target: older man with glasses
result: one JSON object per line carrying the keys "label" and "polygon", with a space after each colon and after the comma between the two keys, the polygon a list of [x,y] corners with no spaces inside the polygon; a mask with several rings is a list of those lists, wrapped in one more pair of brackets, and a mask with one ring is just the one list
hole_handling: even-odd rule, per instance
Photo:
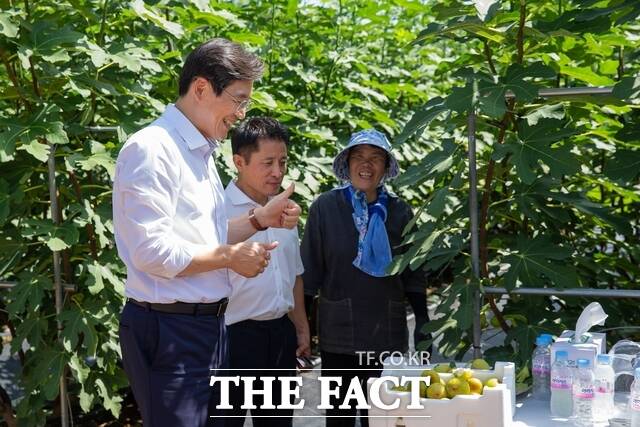
{"label": "older man with glasses", "polygon": [[155,121],[129,138],[119,153],[113,189],[113,215],[116,241],[119,254],[127,268],[126,294],[127,302],[121,315],[119,332],[124,366],[145,425],[154,426],[203,426],[207,424],[209,400],[214,400],[209,382],[211,375],[227,364],[227,339],[224,315],[231,289],[227,269],[246,277],[255,277],[269,266],[270,252],[278,242],[246,242],[260,227],[295,228],[301,209],[288,198],[294,192],[292,186],[253,211],[229,220],[226,215],[224,191],[212,155],[237,120],[243,119],[249,104],[254,81],[262,75],[263,65],[259,58],[246,51],[239,45],[223,39],[213,39],[199,46],[186,58],[180,77],[178,99]]}
{"label": "older man with glasses", "polygon": [[240,114],[244,115],[250,108],[252,102],[251,98],[239,99],[233,96],[230,92],[225,89],[224,92],[235,102],[237,107],[236,110],[236,114]]}

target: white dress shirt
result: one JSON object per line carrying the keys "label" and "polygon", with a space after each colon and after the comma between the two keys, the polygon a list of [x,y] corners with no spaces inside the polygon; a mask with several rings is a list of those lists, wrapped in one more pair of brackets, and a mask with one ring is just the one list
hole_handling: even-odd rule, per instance
{"label": "white dress shirt", "polygon": [[175,277],[189,265],[195,255],[210,250],[227,241],[227,218],[224,206],[224,190],[212,156],[217,144],[206,139],[174,105],[170,104],[159,118],[148,126],[132,135],[121,149],[117,160],[113,191],[113,219],[118,252],[127,267],[126,296],[140,301],[157,303],[186,302],[214,302],[229,296],[231,291],[227,269],[221,269],[183,277]]}
{"label": "white dress shirt", "polygon": [[[279,241],[278,247],[271,251],[271,259],[268,266],[264,272],[253,278],[247,278],[229,270],[229,276],[232,288],[232,292],[225,315],[226,324],[230,325],[245,320],[270,320],[280,318],[294,308],[293,289],[297,275],[301,275],[304,271],[300,253],[299,241],[297,228],[292,229],[276,228],[268,228],[267,230],[257,232],[248,240],[266,243]],[[261,206],[251,199],[231,181],[225,191],[227,215],[232,218],[246,213],[252,208],[257,208]]]}

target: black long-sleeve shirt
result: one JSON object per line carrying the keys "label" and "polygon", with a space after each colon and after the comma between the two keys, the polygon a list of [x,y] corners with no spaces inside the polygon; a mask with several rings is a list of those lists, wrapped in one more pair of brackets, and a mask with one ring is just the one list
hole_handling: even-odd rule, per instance
{"label": "black long-sleeve shirt", "polygon": [[[404,292],[423,292],[426,284],[422,270],[411,271],[408,267],[401,275],[382,277],[373,277],[356,268],[352,263],[357,254],[358,234],[352,216],[353,209],[341,190],[325,192],[311,205],[302,242],[301,253],[305,270],[303,276],[305,292],[310,295],[320,293],[319,316],[320,347],[325,351],[348,354],[358,351],[405,351],[407,346],[407,334]],[[413,216],[409,206],[393,194],[389,194],[387,210],[388,214],[385,224],[393,256],[407,249],[398,247],[402,241],[402,232]]]}

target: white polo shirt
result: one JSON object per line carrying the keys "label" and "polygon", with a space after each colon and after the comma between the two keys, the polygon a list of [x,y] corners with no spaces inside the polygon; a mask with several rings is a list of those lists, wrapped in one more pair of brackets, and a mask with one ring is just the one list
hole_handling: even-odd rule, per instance
{"label": "white polo shirt", "polygon": [[227,269],[221,269],[183,277],[176,276],[188,266],[195,255],[211,250],[227,241],[227,218],[224,206],[224,189],[211,155],[217,146],[216,142],[208,141],[176,107],[170,104],[160,118],[130,137],[118,154],[113,190],[113,220],[118,253],[127,267],[126,296],[140,301],[156,303],[189,302],[214,302],[229,296],[231,291]]}
{"label": "white polo shirt", "polygon": [[[304,272],[300,253],[299,240],[297,228],[292,229],[276,228],[268,228],[267,230],[257,232],[248,240],[265,243],[279,241],[278,247],[271,251],[271,260],[264,272],[253,278],[247,278],[229,270],[229,274],[232,290],[225,316],[227,325],[250,319],[255,320],[271,320],[281,317],[294,308],[293,289],[296,277]],[[231,181],[225,190],[227,216],[231,218],[244,214],[252,208],[259,208],[259,204],[251,199],[236,186],[235,182]]]}

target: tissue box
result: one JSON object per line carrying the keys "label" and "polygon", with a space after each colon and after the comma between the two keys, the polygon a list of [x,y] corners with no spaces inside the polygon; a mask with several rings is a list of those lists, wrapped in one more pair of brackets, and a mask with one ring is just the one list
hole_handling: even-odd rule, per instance
{"label": "tissue box", "polygon": [[569,364],[576,367],[578,359],[586,359],[590,361],[592,367],[595,367],[597,355],[606,353],[606,333],[588,333],[581,342],[570,342],[576,332],[569,330],[565,330],[551,346],[551,363],[555,362],[555,356],[556,352],[562,350],[567,351]]}

